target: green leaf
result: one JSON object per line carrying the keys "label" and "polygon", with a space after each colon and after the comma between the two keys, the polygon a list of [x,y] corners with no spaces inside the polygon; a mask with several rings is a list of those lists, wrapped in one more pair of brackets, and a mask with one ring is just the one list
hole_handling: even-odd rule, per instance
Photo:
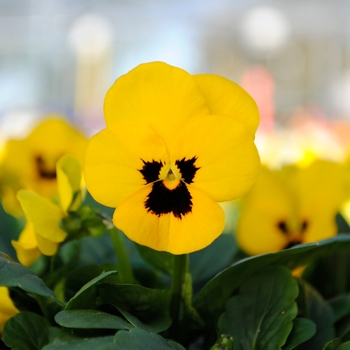
{"label": "green leaf", "polygon": [[291,268],[303,266],[320,257],[340,251],[350,251],[350,235],[339,235],[337,236],[320,242],[301,245],[275,253],[271,253],[247,258],[236,263],[229,268],[225,270],[208,282],[198,294],[194,302],[194,306],[204,321],[209,325],[214,326],[219,316],[224,309],[225,305],[232,294],[252,275],[268,265],[279,264],[286,265]]}
{"label": "green leaf", "polygon": [[90,309],[94,306],[96,306],[96,298],[97,296],[96,287],[100,281],[112,274],[117,272],[115,271],[109,271],[101,274],[86,284],[76,293],[74,297],[70,299],[65,308],[65,310],[82,309]]}
{"label": "green leaf", "polygon": [[350,341],[348,341],[342,344],[338,347],[337,346],[336,350],[350,350]]}
{"label": "green leaf", "polygon": [[316,327],[316,333],[312,338],[298,347],[298,350],[322,349],[325,344],[335,338],[334,321],[334,316],[332,308],[328,305],[320,294],[310,285],[306,282],[299,281],[300,289],[299,301],[304,305],[304,310],[301,308],[298,310],[315,323]]}
{"label": "green leaf", "polygon": [[285,342],[293,326],[293,320],[297,314],[297,308],[295,300],[298,294],[298,286],[289,269],[282,266],[269,266],[253,276],[245,283],[241,287],[238,295],[231,298],[227,304],[226,310],[220,318],[218,326],[220,334],[230,334],[234,339],[234,350],[252,350],[256,349],[273,350],[280,349]]}
{"label": "green leaf", "polygon": [[339,348],[337,347],[341,344],[341,340],[339,338],[335,338],[337,339],[334,339],[328,342],[323,346],[322,350],[334,350]]}
{"label": "green leaf", "polygon": [[49,344],[42,348],[42,350],[100,350],[106,344],[112,344],[114,336],[99,337],[93,338],[82,338],[71,334],[67,332],[61,332],[61,334],[56,338],[54,342]]}
{"label": "green leaf", "polygon": [[164,339],[164,338],[157,334],[148,332],[144,330],[138,328],[134,328],[127,331],[118,331],[114,338],[115,347],[106,347],[106,349],[136,349],[159,350],[173,349],[182,350],[186,350],[181,345],[173,341],[169,342]]}
{"label": "green leaf", "polygon": [[[145,321],[145,323],[141,322],[139,319],[127,312],[119,308],[118,307],[119,312],[135,327],[146,331],[155,333],[159,333],[168,329],[170,326],[172,322],[171,317],[165,314],[157,314],[151,317],[148,317]],[[130,326],[129,329],[131,328]]]}
{"label": "green leaf", "polygon": [[3,340],[7,346],[14,350],[35,350],[40,349],[49,342],[49,330],[50,324],[46,319],[39,315],[29,312],[20,312],[6,322],[3,331]]}
{"label": "green leaf", "polygon": [[287,339],[287,343],[283,346],[283,350],[291,350],[295,348],[299,345],[307,341],[308,340],[313,337],[316,332],[316,328],[315,323],[308,319],[304,318],[296,318],[293,322],[293,326],[292,330]]}
{"label": "green leaf", "polygon": [[167,252],[163,252],[154,250],[148,247],[137,244],[135,244],[136,247],[142,259],[155,269],[165,274],[170,275],[172,274],[173,264],[173,255]]}
{"label": "green leaf", "polygon": [[339,320],[350,313],[350,295],[342,295],[328,302],[328,303],[332,308],[334,315],[334,320],[335,322]]}
{"label": "green leaf", "polygon": [[97,286],[100,305],[105,304],[109,304],[126,311],[137,317],[142,321],[156,314],[163,314],[167,312],[169,306],[170,296],[170,292],[166,290],[151,289],[136,285],[120,285],[103,283]]}
{"label": "green leaf", "polygon": [[59,302],[56,297],[52,290],[47,287],[43,281],[39,278],[29,269],[20,264],[15,262],[10,258],[4,254],[0,252],[0,285],[8,287],[18,287],[23,290],[27,292],[51,298]]}
{"label": "green leaf", "polygon": [[238,249],[236,243],[235,239],[233,234],[221,234],[214,242],[204,249],[190,254],[190,271],[194,285],[202,283],[208,280],[232,264],[233,258]]}
{"label": "green leaf", "polygon": [[55,317],[55,321],[60,325],[67,328],[84,329],[129,329],[133,326],[120,317],[104,312],[95,310],[66,310],[58,313]]}

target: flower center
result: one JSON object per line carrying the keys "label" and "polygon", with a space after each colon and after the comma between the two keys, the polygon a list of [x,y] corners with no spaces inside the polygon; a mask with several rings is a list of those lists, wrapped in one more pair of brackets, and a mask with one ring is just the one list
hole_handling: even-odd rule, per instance
{"label": "flower center", "polygon": [[303,243],[305,231],[307,230],[309,224],[307,220],[302,220],[302,221],[299,226],[299,228],[296,232],[292,231],[285,220],[282,220],[277,222],[277,227],[282,234],[287,236],[288,238],[288,242],[284,248],[282,249],[287,249],[299,244]]}
{"label": "flower center", "polygon": [[56,172],[56,167],[55,163],[49,164],[45,158],[40,155],[39,155],[35,157],[35,162],[37,171],[41,179],[51,180],[55,180],[57,175]]}
{"label": "flower center", "polygon": [[196,156],[188,160],[184,158],[176,161],[174,165],[164,164],[160,161],[146,162],[142,160],[144,164],[143,168],[139,170],[147,184],[152,183],[152,188],[144,203],[146,211],[158,216],[165,214],[172,213],[175,217],[180,219],[185,215],[192,211],[192,197],[187,187],[188,184],[192,183],[196,173],[199,168],[195,166]]}

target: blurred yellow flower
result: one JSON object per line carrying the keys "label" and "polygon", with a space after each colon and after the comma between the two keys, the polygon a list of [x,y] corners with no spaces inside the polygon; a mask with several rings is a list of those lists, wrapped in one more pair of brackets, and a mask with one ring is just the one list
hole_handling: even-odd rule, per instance
{"label": "blurred yellow flower", "polygon": [[113,218],[114,224],[132,240],[153,249],[178,254],[188,253],[204,248],[220,235],[224,227],[224,214],[217,202],[232,200],[245,194],[255,182],[260,166],[259,156],[254,143],[254,137],[259,118],[256,104],[244,90],[234,83],[222,77],[214,75],[191,75],[180,69],[158,61],[139,66],[117,80],[106,95],[104,108],[107,127],[92,138],[87,149],[85,165],[85,178],[88,190],[97,201],[107,206],[116,207]]}
{"label": "blurred yellow flower", "polygon": [[20,207],[16,197],[16,192],[22,188],[33,191],[44,197],[51,198],[57,194],[56,173],[56,162],[63,154],[71,154],[82,164],[87,142],[87,138],[74,128],[67,122],[63,119],[53,115],[51,118],[47,118],[34,128],[32,132],[25,138],[20,140],[9,140],[5,146],[2,159],[0,166],[0,194],[2,198],[3,205],[6,211],[16,216],[21,213]]}
{"label": "blurred yellow flower", "polygon": [[346,175],[346,170],[343,164],[321,160],[317,160],[304,168],[293,166],[287,166],[278,171],[272,171],[263,167],[258,180],[252,190],[243,200],[242,211],[238,221],[236,235],[239,246],[248,254],[253,255],[278,251],[300,243],[314,242],[334,236],[337,232],[335,217],[347,196]]}
{"label": "blurred yellow flower", "polygon": [[20,190],[17,195],[24,212],[27,219],[27,225],[21,233],[18,240],[12,242],[17,254],[18,259],[23,265],[28,266],[32,264],[41,254],[51,256],[56,253],[60,243],[66,239],[67,233],[60,228],[59,224],[62,218],[64,218],[70,210],[76,210],[82,203],[84,196],[82,189],[82,173],[81,168],[77,160],[73,157],[69,155],[65,155],[58,160],[56,167],[58,192],[60,201],[60,207],[56,205],[46,198],[27,190]]}
{"label": "blurred yellow flower", "polygon": [[14,305],[12,300],[9,295],[9,291],[7,287],[2,287],[1,285],[0,290],[0,334],[2,331],[3,327],[7,320],[16,315],[19,311]]}

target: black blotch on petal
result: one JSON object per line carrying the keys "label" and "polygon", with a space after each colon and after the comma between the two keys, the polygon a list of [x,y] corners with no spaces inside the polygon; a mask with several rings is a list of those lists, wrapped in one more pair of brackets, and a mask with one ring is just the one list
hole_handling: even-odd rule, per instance
{"label": "black blotch on petal", "polygon": [[304,233],[307,229],[309,225],[309,224],[307,220],[303,220],[301,224],[301,233]]}
{"label": "black blotch on petal", "polygon": [[174,189],[170,190],[164,185],[162,181],[157,182],[153,183],[151,192],[149,194],[145,202],[145,207],[147,211],[153,213],[159,217],[163,214],[173,213],[174,217],[181,219],[185,215],[192,211],[192,197],[187,188],[186,184],[180,181],[178,186]]}
{"label": "black blotch on petal", "polygon": [[141,159],[144,164],[143,168],[139,170],[147,184],[157,181],[159,178],[159,173],[163,165],[161,161],[158,162],[153,160],[152,162],[147,162]]}
{"label": "black blotch on petal", "polygon": [[294,240],[290,242],[282,249],[288,249],[293,247],[299,244],[300,244],[304,243],[300,240]]}
{"label": "black blotch on petal", "polygon": [[285,221],[282,220],[278,222],[277,225],[278,229],[284,234],[287,234],[289,231],[287,225]]}
{"label": "black blotch on petal", "polygon": [[56,168],[49,168],[46,163],[43,157],[39,155],[40,156],[35,157],[35,161],[37,169],[39,176],[43,179],[51,180],[56,179],[57,175],[56,172]]}
{"label": "black blotch on petal", "polygon": [[193,182],[194,177],[196,173],[199,168],[195,166],[195,161],[197,160],[197,156],[187,160],[184,158],[175,162],[181,173],[183,179],[185,183],[189,184]]}

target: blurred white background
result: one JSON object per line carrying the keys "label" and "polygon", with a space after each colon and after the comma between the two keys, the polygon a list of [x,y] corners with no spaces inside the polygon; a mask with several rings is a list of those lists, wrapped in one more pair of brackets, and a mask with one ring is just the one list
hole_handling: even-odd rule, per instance
{"label": "blurred white background", "polygon": [[268,132],[310,118],[326,123],[333,120],[350,121],[350,0],[278,0],[273,1],[241,0],[89,0],[0,0],[0,134],[6,135],[25,128],[33,116],[49,112],[60,112],[91,129],[100,128],[103,117],[103,99],[107,90],[117,77],[143,62],[159,60],[181,67],[191,73],[216,73],[240,83],[253,95],[259,106],[262,120],[260,132]]}

